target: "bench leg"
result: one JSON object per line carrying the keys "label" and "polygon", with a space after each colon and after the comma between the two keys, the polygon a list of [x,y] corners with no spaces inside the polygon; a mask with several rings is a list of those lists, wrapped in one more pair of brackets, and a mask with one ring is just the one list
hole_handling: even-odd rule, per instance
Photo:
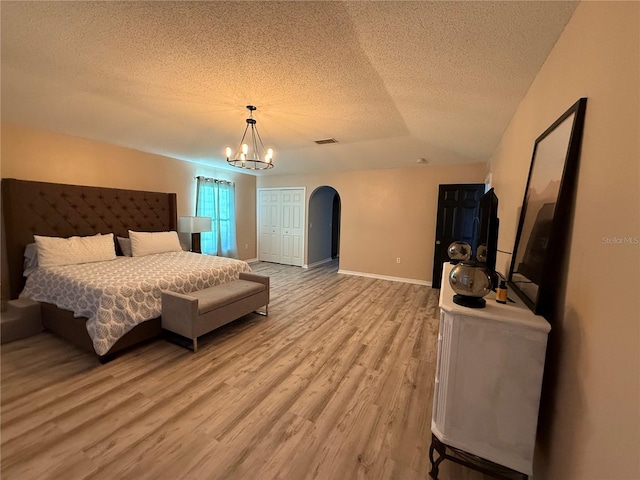
{"label": "bench leg", "polygon": [[197,338],[194,338],[193,341],[193,353],[196,353],[197,351]]}

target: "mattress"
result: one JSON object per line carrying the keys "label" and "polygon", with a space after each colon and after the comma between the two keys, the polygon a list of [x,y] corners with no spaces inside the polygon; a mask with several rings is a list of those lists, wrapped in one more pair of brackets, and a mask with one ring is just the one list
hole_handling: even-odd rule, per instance
{"label": "mattress", "polygon": [[114,260],[74,265],[39,268],[28,277],[20,298],[29,298],[36,301],[51,303],[62,309],[73,311],[75,317],[87,317],[86,327],[97,355],[104,355],[123,336],[139,323],[161,316],[161,291],[172,291],[185,294],[238,279],[240,272],[252,272],[247,262],[228,258],[185,252],[169,252],[141,257],[119,257]]}

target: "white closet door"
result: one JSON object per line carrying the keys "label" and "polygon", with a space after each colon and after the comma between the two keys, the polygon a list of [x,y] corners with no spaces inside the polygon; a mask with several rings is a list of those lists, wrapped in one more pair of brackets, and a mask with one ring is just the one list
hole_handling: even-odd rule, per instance
{"label": "white closet door", "polygon": [[258,194],[259,260],[298,266],[302,266],[304,262],[304,243],[305,191],[303,187],[293,189],[259,189]]}
{"label": "white closet door", "polygon": [[280,190],[260,190],[259,195],[259,254],[258,256],[259,260],[279,263],[281,261],[280,214],[281,214],[280,203]]}
{"label": "white closet door", "polygon": [[269,193],[268,191],[259,191],[258,196],[258,210],[259,246],[258,259],[262,261],[268,261],[268,255],[270,243],[270,234],[269,209],[268,205]]}
{"label": "white closet door", "polygon": [[282,227],[281,231],[282,245],[282,250],[281,263],[299,266],[303,266],[303,233],[304,211],[304,189],[282,190]]}
{"label": "white closet door", "polygon": [[281,191],[273,190],[269,192],[268,210],[269,209],[268,217],[269,219],[269,236],[268,261],[280,263],[281,261],[281,245],[282,241],[281,236],[281,210],[280,206],[281,202]]}

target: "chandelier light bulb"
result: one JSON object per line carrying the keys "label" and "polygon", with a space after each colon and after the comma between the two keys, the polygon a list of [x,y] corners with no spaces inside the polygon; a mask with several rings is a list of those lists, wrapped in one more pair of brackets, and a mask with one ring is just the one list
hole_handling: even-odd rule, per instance
{"label": "chandelier light bulb", "polygon": [[228,160],[231,156],[232,151],[230,147],[226,147],[226,157]]}
{"label": "chandelier light bulb", "polygon": [[242,147],[242,152],[244,156],[246,156],[248,152],[248,146],[247,144],[243,144]]}

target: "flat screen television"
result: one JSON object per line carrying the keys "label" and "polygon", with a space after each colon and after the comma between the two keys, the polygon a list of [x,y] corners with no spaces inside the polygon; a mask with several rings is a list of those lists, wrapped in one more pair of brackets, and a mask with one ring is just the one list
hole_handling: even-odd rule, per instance
{"label": "flat screen television", "polygon": [[498,200],[493,188],[492,188],[481,197],[479,204],[479,220],[477,230],[476,260],[484,264],[492,273],[494,283],[493,287],[497,287],[497,276],[495,272],[497,252],[499,222],[498,215]]}

